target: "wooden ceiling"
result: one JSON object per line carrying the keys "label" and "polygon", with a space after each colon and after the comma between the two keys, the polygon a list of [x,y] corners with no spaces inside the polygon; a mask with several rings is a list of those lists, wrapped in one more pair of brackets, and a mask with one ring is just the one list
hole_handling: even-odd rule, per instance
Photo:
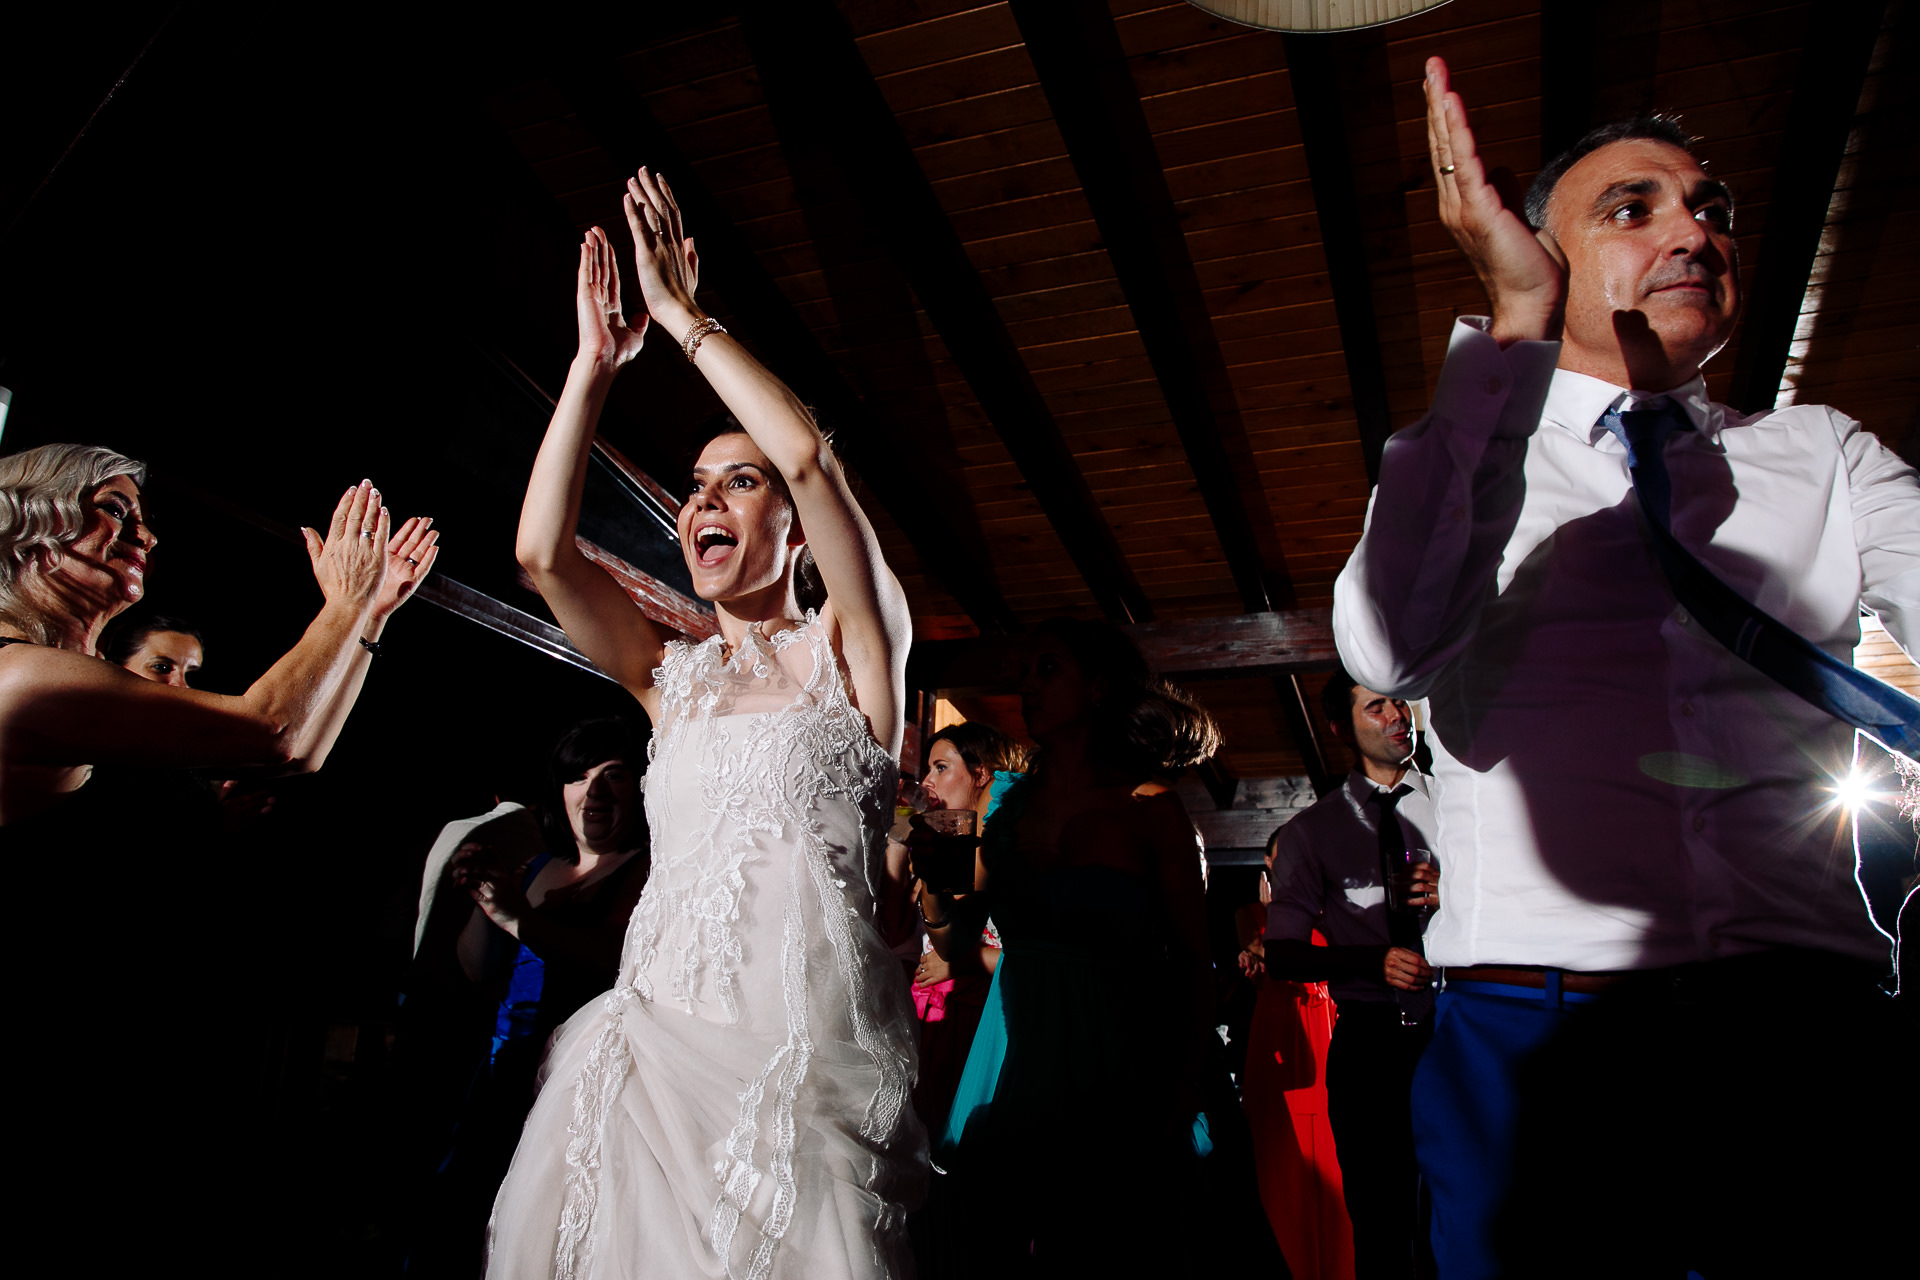
{"label": "wooden ceiling", "polygon": [[[718,7],[617,47],[559,53],[475,87],[497,129],[575,226],[617,225],[621,178],[643,161],[669,174],[703,256],[702,300],[816,405],[839,439],[926,639],[1002,633],[1055,612],[1160,622],[1323,605],[1359,534],[1381,442],[1425,412],[1453,317],[1482,310],[1483,293],[1437,221],[1419,85],[1427,55],[1447,58],[1488,157],[1524,186],[1543,159],[1594,123],[1649,109],[1679,113],[1716,173],[1734,189],[1748,315],[1735,344],[1709,368],[1715,397],[1755,410],[1782,396],[1834,402],[1912,457],[1920,380],[1920,196],[1914,140],[1914,7],[1629,0],[1607,6],[1459,0],[1404,22],[1342,35],[1292,36],[1245,29],[1167,0],[789,0]],[[1261,677],[1198,687],[1226,724],[1229,768],[1247,778],[1305,773],[1298,686]],[[609,421],[605,433],[637,456],[635,421]]]}

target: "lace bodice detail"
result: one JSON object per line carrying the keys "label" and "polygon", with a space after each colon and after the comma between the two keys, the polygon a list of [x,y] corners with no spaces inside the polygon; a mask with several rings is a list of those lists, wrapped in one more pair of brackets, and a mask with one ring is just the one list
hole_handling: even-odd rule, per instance
{"label": "lace bodice detail", "polygon": [[[630,925],[621,975],[642,997],[676,1004],[697,1015],[735,1021],[777,1011],[743,1005],[737,970],[747,957],[739,925],[758,902],[743,902],[746,866],[760,849],[800,836],[826,840],[845,852],[832,868],[833,883],[854,913],[870,920],[881,871],[895,767],[848,698],[845,679],[822,627],[810,612],[807,625],[765,637],[754,628],[736,654],[726,655],[718,636],[696,645],[674,642],[654,677],[661,695],[662,725],[652,741],[645,794],[655,860],[648,895]],[[764,901],[764,877],[758,877],[754,897]]]}

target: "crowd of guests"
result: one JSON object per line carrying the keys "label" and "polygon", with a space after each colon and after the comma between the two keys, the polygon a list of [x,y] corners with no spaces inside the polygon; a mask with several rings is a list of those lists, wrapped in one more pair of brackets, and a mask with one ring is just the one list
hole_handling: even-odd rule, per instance
{"label": "crowd of guests", "polygon": [[[1111,624],[1055,617],[1032,629],[1019,688],[1024,741],[977,723],[943,727],[906,760],[919,776],[905,793],[907,600],[810,410],[695,302],[699,263],[667,181],[643,168],[623,201],[643,308],[628,312],[612,242],[596,227],[579,247],[577,355],[529,480],[515,552],[571,640],[645,711],[650,736],[615,718],[579,723],[554,745],[540,797],[451,822],[427,855],[408,995],[412,1033],[457,1021],[434,1051],[440,1092],[415,1120],[407,1272],[423,1276],[775,1275],[1286,1275],[1290,1265],[1254,1192],[1255,1150],[1222,1040],[1221,978],[1209,954],[1205,849],[1171,784],[1221,746],[1214,721]],[[1766,519],[1811,522],[1791,547],[1756,539],[1757,572],[1827,589],[1816,567],[1847,561],[1846,589],[1777,607],[1836,647],[1867,599],[1905,630],[1920,556],[1920,493],[1910,469],[1834,415],[1730,426],[1698,378],[1736,315],[1729,192],[1705,175],[1670,121],[1601,130],[1543,172],[1523,223],[1483,178],[1462,107],[1436,61],[1426,85],[1442,215],[1494,294],[1494,318],[1456,331],[1434,414],[1390,444],[1366,533],[1335,594],[1341,654],[1321,708],[1354,771],[1271,841],[1266,900],[1240,964],[1261,981],[1327,985],[1339,1010],[1323,1072],[1358,1275],[1761,1274],[1735,1167],[1786,1150],[1794,1194],[1836,1226],[1774,1225],[1782,1258],[1861,1257],[1888,1237],[1904,1165],[1845,1204],[1816,1168],[1829,1149],[1858,1171],[1879,1143],[1863,1099],[1896,1076],[1884,938],[1804,825],[1810,759],[1858,726],[1911,745],[1902,705],[1855,681],[1840,698],[1816,645],[1748,645],[1776,621],[1736,599],[1687,548],[1710,490],[1731,537],[1747,529],[1732,493],[1773,492]],[[326,529],[302,531],[324,603],[299,642],[239,695],[194,688],[206,641],[178,617],[112,624],[145,595],[151,551],[139,462],[91,445],[47,445],[0,459],[0,843],[24,868],[59,868],[139,813],[145,859],[193,867],[244,812],[247,781],[323,766],[361,691],[389,620],[430,572],[439,548],[429,519],[394,522],[370,481],[345,490]],[[66,1104],[27,1142],[36,1178],[21,1212],[56,1217],[75,1187],[108,1201],[133,1250],[152,1251],[203,1210],[202,1164],[264,1149],[245,1072],[249,1018],[272,994],[229,963],[198,997],[228,1011],[193,1054],[153,1054],[132,1084],[128,1050],[167,1042],[170,1012],[140,982],[149,950],[189,969],[223,946],[193,876],[104,877],[83,904],[96,946],[75,946],[63,912],[34,913],[15,936],[22,955],[55,958],[33,990]],[[695,590],[714,605],[720,633],[697,645],[669,634],[577,549],[586,464],[601,405],[650,332],[664,329],[724,405],[689,450],[678,533]],[[1754,1131],[1768,1085],[1751,1067],[1769,1045],[1840,1120],[1833,1136]],[[299,1243],[258,1238],[268,1182],[219,1170],[228,1252],[254,1264]],[[1762,1023],[1790,996],[1827,1016],[1820,1045],[1782,1047]],[[1594,299],[1627,277],[1646,286],[1637,329]],[[1430,750],[1415,735],[1415,697],[1429,699]]]}

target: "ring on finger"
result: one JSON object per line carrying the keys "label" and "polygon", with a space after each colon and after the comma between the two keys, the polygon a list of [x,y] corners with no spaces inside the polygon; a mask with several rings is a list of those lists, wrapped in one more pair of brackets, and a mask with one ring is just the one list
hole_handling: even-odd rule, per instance
{"label": "ring on finger", "polygon": [[376,535],[371,531],[363,530],[360,535],[363,539],[372,540]]}
{"label": "ring on finger", "polygon": [[413,566],[418,567],[420,562],[416,559],[410,556],[404,558],[406,563]]}
{"label": "ring on finger", "polygon": [[1440,167],[1437,172],[1443,176],[1452,176],[1457,171],[1457,165],[1449,164]]}

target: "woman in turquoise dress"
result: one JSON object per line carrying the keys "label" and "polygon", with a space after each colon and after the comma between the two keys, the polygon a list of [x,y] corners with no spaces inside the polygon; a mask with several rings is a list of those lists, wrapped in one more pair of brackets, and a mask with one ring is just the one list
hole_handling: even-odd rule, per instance
{"label": "woman in turquoise dress", "polygon": [[1204,865],[1196,830],[1176,795],[1134,796],[1140,782],[1208,757],[1218,736],[1205,711],[1157,679],[1123,633],[1104,624],[1057,618],[1039,627],[1021,689],[1023,717],[1040,751],[1032,773],[1010,786],[984,832],[981,892],[938,901],[928,923],[938,950],[976,935],[983,912],[991,912],[1004,946],[986,1012],[934,1159],[954,1180],[956,1213],[951,1245],[969,1256],[964,1269],[999,1275],[1183,1274],[1178,1226],[1192,1179],[1213,1001],[1204,916]]}

